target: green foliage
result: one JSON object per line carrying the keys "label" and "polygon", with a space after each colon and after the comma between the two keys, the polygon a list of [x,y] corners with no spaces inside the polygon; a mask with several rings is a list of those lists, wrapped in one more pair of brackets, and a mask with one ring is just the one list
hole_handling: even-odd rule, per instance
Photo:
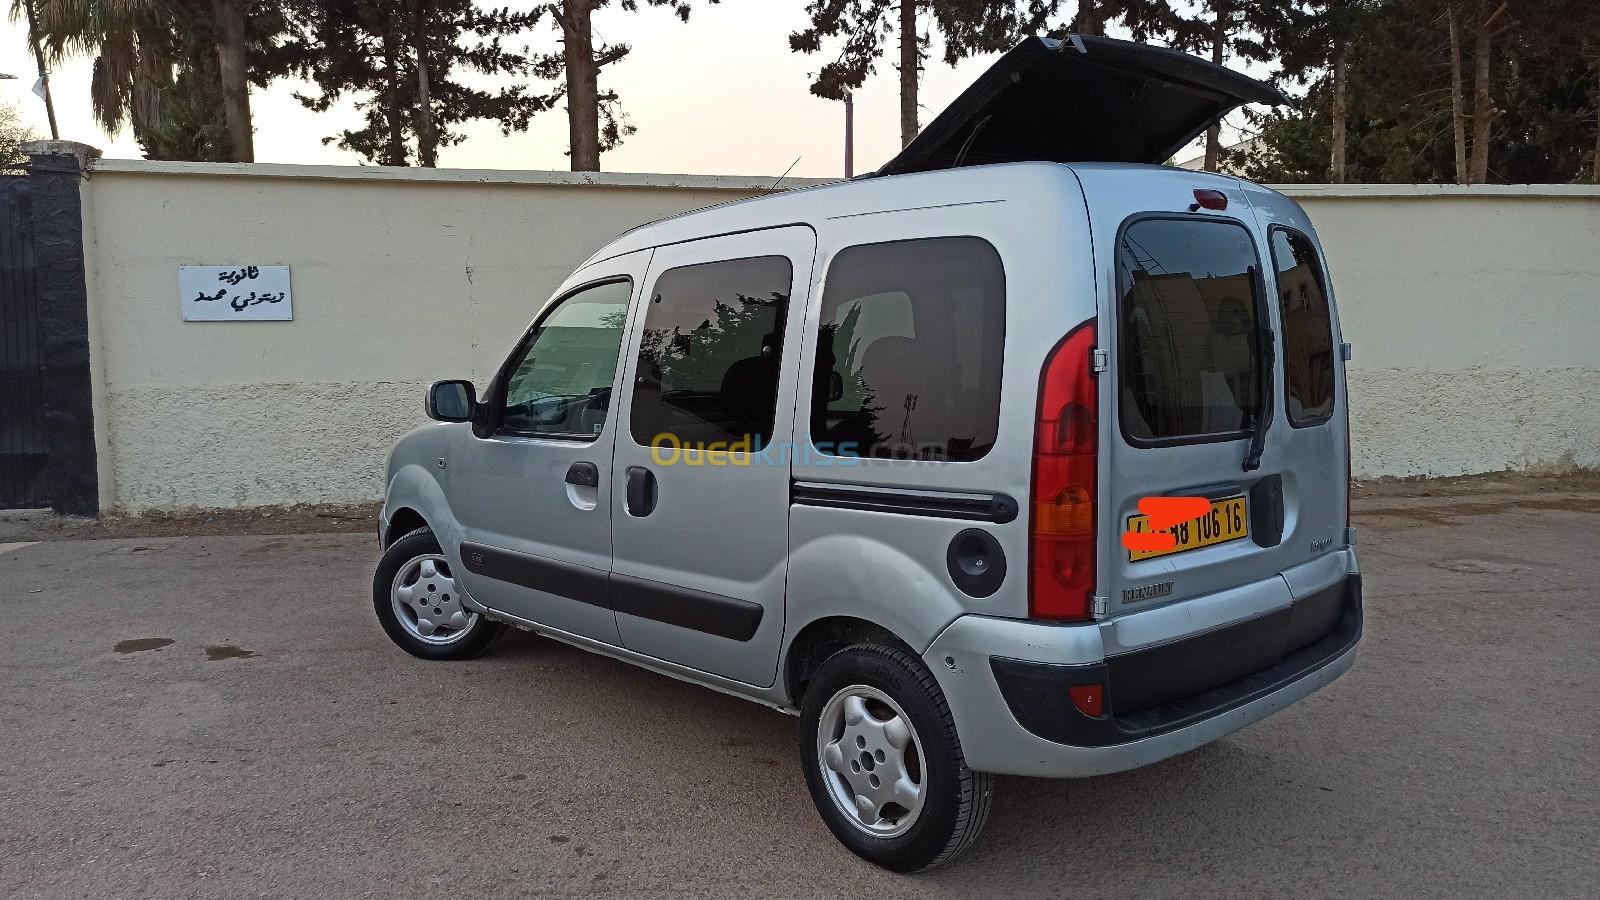
{"label": "green foliage", "polygon": [[[129,125],[149,158],[204,161],[229,158],[218,73],[216,36],[210,0],[35,0],[40,37],[47,58],[54,64],[76,54],[93,57],[90,92],[93,111],[102,128],[112,134]],[[276,40],[286,26],[284,0],[256,0],[247,24],[252,82],[261,87],[287,71],[274,56]]]}
{"label": "green foliage", "polygon": [[217,65],[214,58],[201,58],[192,66],[181,69],[172,85],[163,91],[160,119],[135,128],[135,135],[147,159],[220,162],[230,160],[230,140],[218,85]]}
{"label": "green foliage", "polygon": [[[1278,64],[1278,79],[1287,90],[1303,93],[1297,107],[1255,116],[1252,125],[1260,133],[1254,147],[1228,161],[1231,168],[1255,180],[1280,183],[1328,181],[1332,143],[1332,84],[1329,55],[1336,39],[1348,47],[1346,177],[1348,182],[1449,183],[1456,181],[1448,33],[1441,0],[1297,0],[1281,27],[1268,34],[1265,44]],[[1600,61],[1584,54],[1585,40],[1600,40],[1600,5],[1589,0],[1522,0],[1509,3],[1504,27],[1494,36],[1490,85],[1496,111],[1489,152],[1489,181],[1508,183],[1560,183],[1592,178],[1600,87]],[[1471,104],[1471,32],[1463,29],[1464,100]],[[1478,12],[1478,4],[1460,4],[1462,11]]]}
{"label": "green foliage", "polygon": [[32,131],[20,122],[16,107],[9,104],[0,103],[0,171],[19,168],[28,161],[20,150],[20,145],[36,139]]}
{"label": "green foliage", "polygon": [[951,65],[968,56],[1007,49],[1022,37],[1044,31],[1047,18],[1055,14],[1062,0],[808,0],[809,26],[789,36],[791,50],[808,54],[820,51],[825,43],[843,36],[838,55],[816,73],[810,92],[827,99],[842,100],[846,92],[860,87],[872,72],[897,27],[900,2],[916,2],[930,14],[945,40],[945,62]]}

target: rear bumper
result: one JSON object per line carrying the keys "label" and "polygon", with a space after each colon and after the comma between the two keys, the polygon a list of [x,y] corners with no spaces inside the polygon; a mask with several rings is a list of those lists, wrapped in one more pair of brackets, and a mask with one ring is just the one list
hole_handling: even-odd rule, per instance
{"label": "rear bumper", "polygon": [[[1196,748],[1273,713],[1334,680],[1353,664],[1362,626],[1360,575],[1352,574],[1267,612],[1183,638],[1089,662],[1053,662],[1050,648],[1063,646],[1062,632],[1094,632],[1099,626],[1052,626],[967,616],[956,621],[925,654],[950,703],[969,765],[979,771],[1052,777],[1076,777],[1131,769]],[[1105,685],[1105,714],[1093,718],[1077,710],[1070,701],[1069,687],[1090,682]],[[1084,644],[1083,636],[1071,635],[1065,644]]]}

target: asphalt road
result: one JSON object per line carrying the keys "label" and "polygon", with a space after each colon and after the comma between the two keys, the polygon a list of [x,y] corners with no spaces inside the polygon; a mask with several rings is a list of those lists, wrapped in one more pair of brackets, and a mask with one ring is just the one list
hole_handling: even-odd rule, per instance
{"label": "asphalt road", "polygon": [[891,876],[837,847],[810,805],[797,764],[797,721],[764,708],[516,632],[473,663],[428,664],[401,653],[382,636],[367,601],[374,542],[366,535],[219,536],[47,542],[0,551],[0,897],[475,896],[575,894],[737,896],[1290,896],[1595,896],[1600,889],[1600,608],[1600,493],[1370,500],[1358,519],[1369,618],[1361,657],[1350,675],[1292,709],[1201,750],[1140,771],[1078,782],[1001,778],[993,818],[976,848],[952,866],[920,877]]}

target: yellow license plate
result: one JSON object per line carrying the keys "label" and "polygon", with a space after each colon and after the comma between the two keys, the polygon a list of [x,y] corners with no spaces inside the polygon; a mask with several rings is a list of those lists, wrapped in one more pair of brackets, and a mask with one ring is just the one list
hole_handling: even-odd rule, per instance
{"label": "yellow license plate", "polygon": [[[1182,552],[1232,541],[1248,536],[1248,523],[1245,497],[1239,496],[1214,501],[1209,512],[1195,519],[1188,520],[1164,530],[1174,536],[1176,544],[1166,549],[1144,550],[1129,550],[1129,561],[1138,561]],[[1127,531],[1139,533],[1151,533],[1148,515],[1134,515],[1127,518]]]}

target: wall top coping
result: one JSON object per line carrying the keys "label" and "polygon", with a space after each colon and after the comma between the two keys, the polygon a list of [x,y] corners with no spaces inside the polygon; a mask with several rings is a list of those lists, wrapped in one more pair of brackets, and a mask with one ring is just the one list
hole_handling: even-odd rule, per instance
{"label": "wall top coping", "polygon": [[710,191],[769,192],[775,189],[830,183],[833,179],[780,178],[776,176],[755,176],[514,170],[283,164],[275,163],[216,163],[110,159],[98,161],[93,168],[94,175],[111,174],[208,177],[233,177],[411,183],[558,186],[580,186],[682,189]]}
{"label": "wall top coping", "polygon": [[[408,183],[618,187],[767,193],[773,190],[833,183],[836,179],[760,176],[479,169],[429,169],[417,167],[396,167],[262,163],[210,163],[107,159],[93,163],[93,173],[168,176],[273,178]],[[1451,185],[1442,184],[1283,184],[1268,186],[1291,196],[1319,199],[1446,199],[1450,198],[1503,199],[1600,199],[1600,185],[1572,184]]]}

